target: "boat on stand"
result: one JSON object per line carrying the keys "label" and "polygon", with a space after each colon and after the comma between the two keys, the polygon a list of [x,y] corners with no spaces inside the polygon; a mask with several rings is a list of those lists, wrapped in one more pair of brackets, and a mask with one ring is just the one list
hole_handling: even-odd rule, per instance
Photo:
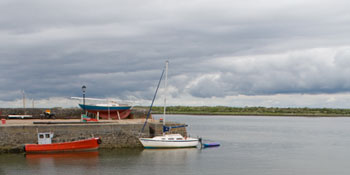
{"label": "boat on stand", "polygon": [[188,137],[183,137],[182,135],[178,134],[165,134],[168,132],[172,129],[175,128],[185,127],[188,125],[172,126],[166,126],[165,120],[166,116],[166,101],[167,85],[168,63],[168,61],[166,61],[165,67],[163,71],[155,94],[149,111],[147,117],[146,121],[142,129],[141,133],[142,133],[147,122],[147,120],[150,114],[153,103],[155,98],[161,81],[165,70],[165,74],[164,93],[165,91],[164,99],[164,103],[163,124],[163,135],[161,136],[156,136],[152,138],[139,138],[139,139],[142,144],[144,148],[186,148],[195,147],[199,144],[201,139]]}
{"label": "boat on stand", "polygon": [[[105,99],[89,98],[85,98],[86,100],[95,101],[102,101],[105,103],[87,104],[79,104],[80,108],[84,109],[85,110],[89,113],[94,114],[98,119],[118,119],[118,120],[127,118],[131,112],[132,106],[132,105],[121,103],[117,103],[116,100]],[[73,99],[77,99],[81,100],[84,98],[78,97],[70,97]]]}

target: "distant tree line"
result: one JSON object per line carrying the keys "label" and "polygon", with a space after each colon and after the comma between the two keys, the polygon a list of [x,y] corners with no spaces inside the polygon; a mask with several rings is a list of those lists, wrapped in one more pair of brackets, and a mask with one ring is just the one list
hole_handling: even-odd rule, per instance
{"label": "distant tree line", "polygon": [[[300,108],[291,108],[259,107],[238,107],[216,106],[170,106],[166,108],[168,114],[187,114],[210,115],[258,115],[281,116],[350,116],[350,109],[345,109],[323,108],[306,108],[308,107]],[[163,113],[164,108],[159,106],[154,106],[152,109],[152,113],[155,114],[159,113]],[[148,109],[149,107],[139,106],[134,108],[139,108]]]}

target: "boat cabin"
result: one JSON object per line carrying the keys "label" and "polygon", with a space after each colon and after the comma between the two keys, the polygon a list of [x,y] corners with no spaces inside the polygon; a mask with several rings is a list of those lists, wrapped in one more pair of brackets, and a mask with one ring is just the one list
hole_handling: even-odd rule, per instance
{"label": "boat cabin", "polygon": [[52,144],[52,139],[54,135],[52,132],[46,132],[44,133],[38,133],[38,144]]}
{"label": "boat cabin", "polygon": [[185,139],[182,135],[178,134],[167,134],[169,135],[158,136],[154,137],[154,140],[161,140],[168,141],[185,140]]}

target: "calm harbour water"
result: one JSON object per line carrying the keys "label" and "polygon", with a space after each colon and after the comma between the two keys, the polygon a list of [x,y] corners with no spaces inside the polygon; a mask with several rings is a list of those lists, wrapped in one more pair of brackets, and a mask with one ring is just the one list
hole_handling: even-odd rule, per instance
{"label": "calm harbour water", "polygon": [[175,115],[167,117],[167,120],[182,122],[190,125],[188,132],[193,136],[202,136],[206,142],[220,142],[222,147],[203,149],[147,150],[101,150],[97,152],[62,154],[34,155],[25,156],[21,154],[6,154],[0,155],[0,174],[49,174],[53,175],[70,174],[78,175],[93,174],[148,174],[152,175],[195,174],[226,174],[249,175],[255,174],[264,175],[290,175],[294,174],[321,175],[331,174],[346,175],[350,174],[349,162],[350,158],[350,118],[316,118],[294,117],[265,117],[243,116],[205,116]]}

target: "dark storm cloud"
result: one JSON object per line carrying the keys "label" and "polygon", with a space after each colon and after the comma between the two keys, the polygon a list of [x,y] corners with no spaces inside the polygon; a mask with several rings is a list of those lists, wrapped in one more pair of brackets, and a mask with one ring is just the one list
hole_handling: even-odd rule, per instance
{"label": "dark storm cloud", "polygon": [[[170,59],[170,85],[175,89],[171,92],[174,97],[184,93],[197,97],[223,97],[231,95],[244,94],[249,95],[289,93],[327,93],[348,92],[350,83],[347,79],[349,54],[348,50],[350,30],[350,14],[347,8],[350,4],[346,1],[233,1],[99,1],[10,1],[0,2],[0,66],[1,100],[12,100],[20,96],[20,91],[24,90],[34,98],[81,96],[80,88],[84,83],[88,88],[88,95],[92,97],[109,97],[151,99],[165,60]],[[328,56],[317,53],[311,53],[313,48],[324,48]]]}

